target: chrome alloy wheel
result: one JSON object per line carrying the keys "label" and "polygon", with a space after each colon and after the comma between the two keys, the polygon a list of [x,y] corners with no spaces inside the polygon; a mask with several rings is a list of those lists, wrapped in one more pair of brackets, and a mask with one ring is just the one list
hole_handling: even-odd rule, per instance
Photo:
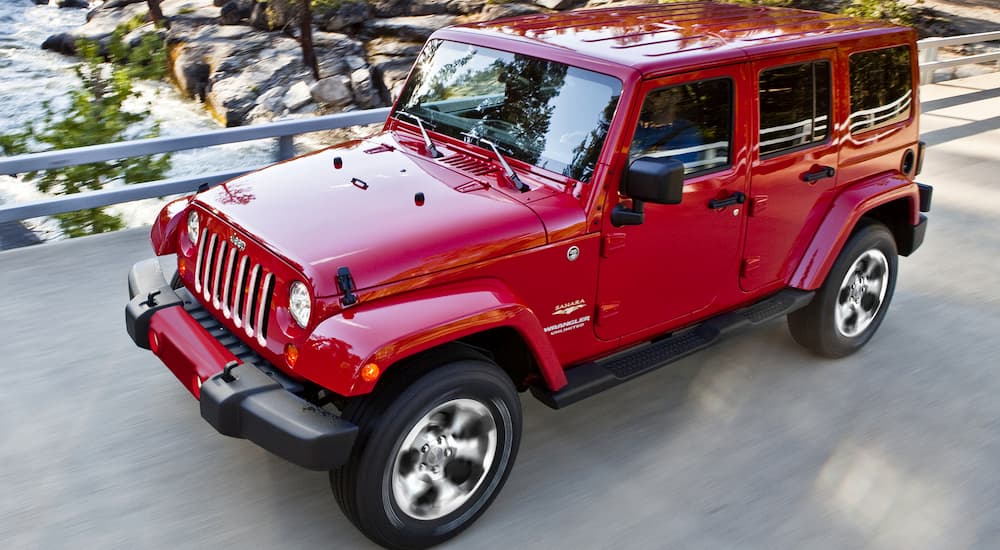
{"label": "chrome alloy wheel", "polygon": [[406,514],[418,520],[434,520],[453,512],[467,502],[487,476],[496,456],[498,433],[495,419],[485,404],[471,399],[455,399],[437,406],[422,417],[405,436],[392,466],[391,477],[392,491],[396,505]]}
{"label": "chrome alloy wheel", "polygon": [[869,327],[881,308],[885,298],[889,280],[889,262],[881,250],[873,248],[863,253],[854,261],[841,284],[835,310],[835,325],[841,335],[849,338],[857,336]]}

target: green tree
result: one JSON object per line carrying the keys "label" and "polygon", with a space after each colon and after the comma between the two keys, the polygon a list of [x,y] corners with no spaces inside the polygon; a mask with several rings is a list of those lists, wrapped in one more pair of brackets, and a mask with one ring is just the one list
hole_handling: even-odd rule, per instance
{"label": "green tree", "polygon": [[[96,43],[85,41],[78,42],[78,49],[83,61],[74,69],[81,82],[80,88],[68,92],[69,106],[59,110],[46,101],[42,119],[36,123],[30,123],[20,131],[0,136],[0,149],[6,154],[19,154],[38,150],[65,149],[156,136],[160,133],[158,123],[148,124],[146,114],[124,109],[125,101],[138,96],[132,85],[133,78],[161,78],[164,72],[165,50],[161,39],[152,34],[144,36],[137,46],[131,49],[122,41],[126,30],[120,27],[114,34],[107,50],[107,63]],[[23,179],[33,182],[39,191],[60,195],[74,194],[87,190],[98,190],[110,183],[119,182],[128,184],[161,179],[170,167],[170,155],[157,155],[109,161],[27,173]],[[104,207],[56,215],[60,227],[66,235],[72,237],[117,230],[123,227],[122,219],[106,212]]]}

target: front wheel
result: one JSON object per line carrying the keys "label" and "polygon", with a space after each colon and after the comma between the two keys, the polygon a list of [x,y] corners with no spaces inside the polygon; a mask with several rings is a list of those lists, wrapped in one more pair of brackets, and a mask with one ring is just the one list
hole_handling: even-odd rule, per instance
{"label": "front wheel", "polygon": [[848,240],[819,291],[810,305],[789,315],[788,326],[794,339],[808,349],[822,356],[837,358],[854,353],[869,341],[883,320],[894,292],[898,261],[895,241],[887,228],[879,223],[870,223],[857,230]]}
{"label": "front wheel", "polygon": [[418,549],[436,545],[458,534],[476,520],[498,494],[513,465],[520,439],[521,413],[518,393],[507,375],[494,364],[484,359],[467,358],[443,364],[414,379],[403,377],[393,381],[380,391],[346,407],[343,416],[359,425],[358,446],[347,465],[331,472],[331,487],[344,513],[370,540],[390,548]]}

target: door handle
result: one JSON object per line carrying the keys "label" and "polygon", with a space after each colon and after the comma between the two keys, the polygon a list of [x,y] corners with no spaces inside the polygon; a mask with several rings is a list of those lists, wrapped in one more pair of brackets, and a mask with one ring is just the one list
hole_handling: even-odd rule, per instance
{"label": "door handle", "polygon": [[802,181],[809,183],[813,183],[821,179],[834,177],[835,173],[835,168],[828,166],[814,166],[811,170],[802,174],[801,177]]}
{"label": "door handle", "polygon": [[711,209],[716,209],[731,205],[744,203],[746,199],[746,195],[741,192],[736,192],[731,195],[723,199],[714,199],[708,202],[708,207]]}

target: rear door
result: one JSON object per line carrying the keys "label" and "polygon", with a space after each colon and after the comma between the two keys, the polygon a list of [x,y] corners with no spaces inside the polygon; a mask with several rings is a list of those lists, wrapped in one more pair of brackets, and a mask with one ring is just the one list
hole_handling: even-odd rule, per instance
{"label": "rear door", "polygon": [[795,250],[806,245],[819,220],[819,216],[811,216],[815,208],[831,195],[837,180],[837,163],[836,126],[833,122],[835,96],[832,78],[837,51],[833,49],[758,61],[753,64],[756,81],[756,126],[754,130],[757,146],[751,154],[751,171],[746,238],[740,270],[740,287],[747,292],[770,286],[779,287],[795,266],[790,264]]}

